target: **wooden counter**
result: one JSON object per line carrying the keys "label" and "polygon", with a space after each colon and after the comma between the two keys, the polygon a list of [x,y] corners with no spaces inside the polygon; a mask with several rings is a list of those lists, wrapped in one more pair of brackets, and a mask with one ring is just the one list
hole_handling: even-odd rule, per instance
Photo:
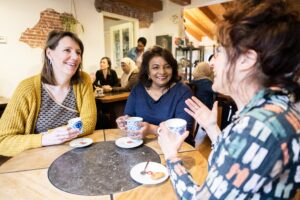
{"label": "wooden counter", "polygon": [[[133,189],[127,191],[111,194],[99,196],[88,196],[71,194],[58,189],[51,184],[47,176],[48,169],[52,162],[61,155],[71,149],[68,144],[59,145],[28,150],[5,162],[0,168],[0,180],[1,184],[0,191],[0,199],[75,199],[98,199],[102,200],[115,199],[123,200],[128,199],[132,200],[139,199],[149,200],[152,199],[161,199],[176,200],[177,198],[171,184],[169,179],[163,183],[149,186],[145,185],[141,185]],[[184,164],[199,184],[203,183],[207,174],[207,160],[196,150],[187,144],[186,143],[180,151],[179,156],[184,160]],[[115,129],[104,130],[95,131],[92,135],[87,136],[94,140],[94,142],[103,141],[114,140],[122,136],[122,131]],[[144,140],[144,144],[152,148],[157,152],[161,159],[163,164],[165,164],[164,156],[162,154],[156,139],[152,138]]]}
{"label": "wooden counter", "polygon": [[95,97],[96,101],[97,109],[97,124],[96,129],[118,128],[117,127],[115,120],[116,121],[117,117],[123,115],[127,99],[130,93],[128,92],[123,92],[119,93],[107,93],[102,97]]}
{"label": "wooden counter", "polygon": [[101,101],[101,103],[110,103],[114,102],[123,101],[125,100],[126,101],[130,93],[131,92],[124,92],[122,93],[104,93],[104,96],[100,97],[94,97],[97,99]]}

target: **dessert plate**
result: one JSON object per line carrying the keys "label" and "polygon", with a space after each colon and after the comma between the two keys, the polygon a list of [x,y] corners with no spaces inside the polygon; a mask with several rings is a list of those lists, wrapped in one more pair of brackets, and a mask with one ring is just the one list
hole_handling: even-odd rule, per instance
{"label": "dessert plate", "polygon": [[146,174],[143,175],[141,172],[143,171],[145,167],[147,162],[143,162],[136,165],[131,169],[130,174],[131,178],[137,182],[143,184],[151,185],[156,184],[158,184],[164,182],[169,176],[169,174],[167,168],[163,165],[159,163],[155,162],[149,162],[149,163],[146,169]]}

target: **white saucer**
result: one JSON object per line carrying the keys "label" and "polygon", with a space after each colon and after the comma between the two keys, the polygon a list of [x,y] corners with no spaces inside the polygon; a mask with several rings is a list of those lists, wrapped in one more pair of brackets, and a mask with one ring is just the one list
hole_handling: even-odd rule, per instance
{"label": "white saucer", "polygon": [[75,139],[71,141],[69,145],[74,148],[86,147],[87,146],[92,144],[93,142],[94,141],[90,138],[77,138],[79,139]]}
{"label": "white saucer", "polygon": [[143,140],[140,140],[132,139],[128,137],[124,137],[117,139],[115,142],[116,145],[121,148],[133,148],[139,146],[143,143]]}
{"label": "white saucer", "polygon": [[[156,184],[158,184],[164,182],[169,176],[169,174],[167,168],[163,165],[159,163],[155,162],[149,162],[148,167],[147,165],[146,172],[148,172],[144,175],[141,174],[141,171],[143,171],[146,165],[146,162],[143,162],[136,165],[131,169],[130,174],[131,178],[137,182],[143,184],[151,185]],[[158,172],[162,172],[166,175],[158,179],[153,179],[151,175],[151,173],[155,173]]]}

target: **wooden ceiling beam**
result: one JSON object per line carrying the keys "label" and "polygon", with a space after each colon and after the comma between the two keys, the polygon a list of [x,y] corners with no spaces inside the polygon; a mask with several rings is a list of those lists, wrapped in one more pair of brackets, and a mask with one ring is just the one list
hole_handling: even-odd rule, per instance
{"label": "wooden ceiling beam", "polygon": [[[113,2],[118,2],[126,4],[133,7],[149,11],[154,12],[161,11],[163,8],[162,1],[160,0],[110,0]],[[96,1],[98,0],[94,0]]]}
{"label": "wooden ceiling beam", "polygon": [[205,14],[212,22],[217,23],[219,20],[217,16],[207,7],[200,7],[199,10]]}
{"label": "wooden ceiling beam", "polygon": [[203,36],[203,35],[200,34],[198,30],[196,30],[189,26],[187,26],[186,25],[185,30],[196,39],[199,41],[201,41]]}
{"label": "wooden ceiling beam", "polygon": [[189,21],[200,29],[202,29],[200,30],[210,38],[212,39],[214,38],[214,34],[209,30],[203,26],[200,22],[187,12],[185,11],[183,15],[185,19],[189,20]]}
{"label": "wooden ceiling beam", "polygon": [[185,6],[191,4],[191,0],[169,0],[172,2],[178,4],[182,6]]}

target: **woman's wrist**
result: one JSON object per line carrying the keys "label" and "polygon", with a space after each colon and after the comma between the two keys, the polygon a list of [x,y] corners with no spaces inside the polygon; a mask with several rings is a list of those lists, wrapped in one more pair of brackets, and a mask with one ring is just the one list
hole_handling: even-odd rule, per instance
{"label": "woman's wrist", "polygon": [[218,136],[221,132],[221,131],[217,124],[213,125],[212,125],[206,128],[205,129],[206,132],[213,144],[215,141],[216,141]]}

